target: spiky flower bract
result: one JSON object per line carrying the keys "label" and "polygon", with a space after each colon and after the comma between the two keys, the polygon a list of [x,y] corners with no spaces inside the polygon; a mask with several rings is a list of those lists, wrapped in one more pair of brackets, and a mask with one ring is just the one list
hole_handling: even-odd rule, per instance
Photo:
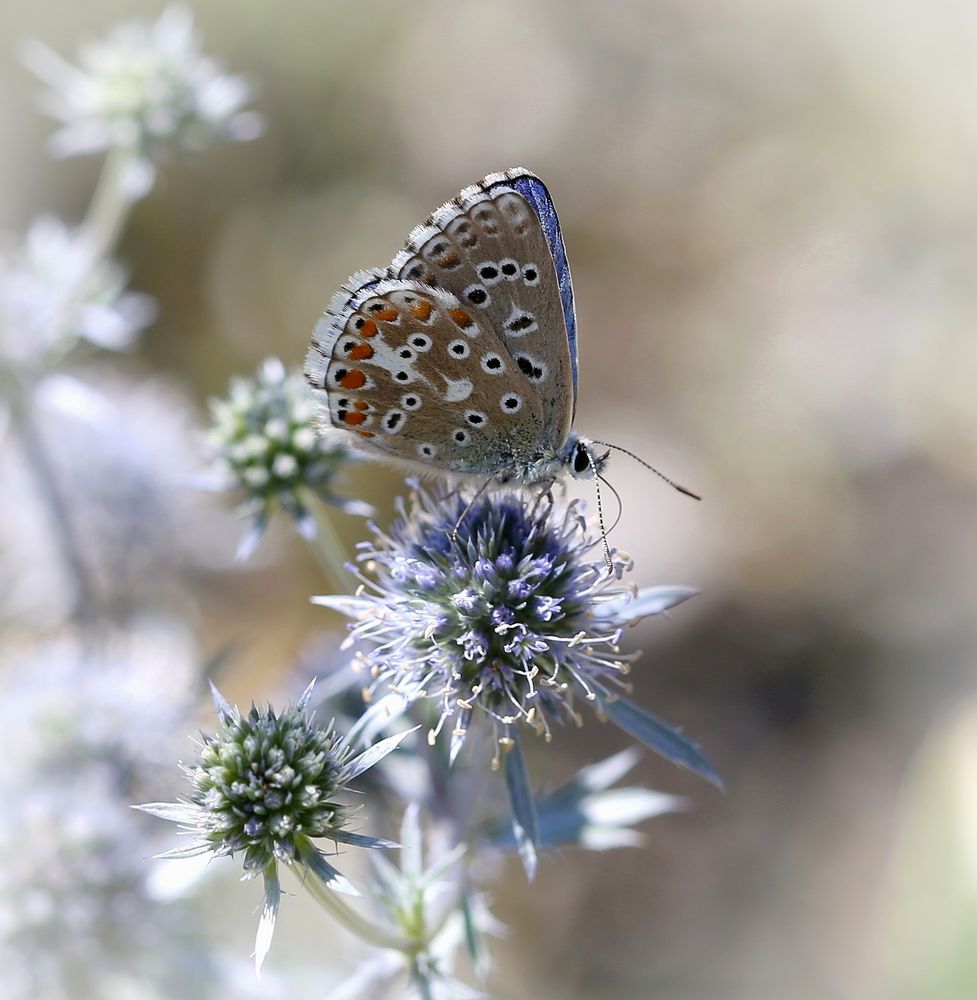
{"label": "spiky flower bract", "polygon": [[298,865],[309,878],[334,891],[358,896],[357,890],[331,865],[313,840],[325,838],[335,842],[370,848],[397,845],[349,831],[350,813],[338,800],[351,781],[396,748],[407,732],[388,738],[356,756],[332,727],[318,727],[307,710],[312,691],[312,684],[296,704],[278,713],[271,706],[243,714],[212,689],[221,729],[214,735],[202,735],[198,760],[182,768],[193,789],[181,803],[151,803],[138,808],[179,824],[196,839],[190,846],[165,853],[162,857],[188,857],[209,853],[215,856],[243,855],[245,877],[264,876],[265,900],[256,949],[259,967],[269,947],[281,893],[277,864]]}
{"label": "spiky flower bract", "polygon": [[218,62],[202,53],[190,10],[175,4],[166,8],[154,24],[135,22],[117,26],[102,39],[89,43],[80,50],[78,65],[73,65],[42,43],[34,41],[23,46],[23,60],[51,89],[44,99],[44,108],[63,125],[51,140],[53,153],[62,156],[100,152],[111,147],[131,149],[136,155],[128,183],[135,193],[144,193],[153,183],[156,163],[169,148],[196,150],[215,138],[247,140],[261,134],[261,116],[245,108],[252,96],[251,88],[244,78],[224,73]]}
{"label": "spiky flower bract", "polygon": [[288,374],[279,359],[266,359],[253,379],[234,378],[227,397],[210,401],[213,422],[207,437],[210,451],[217,464],[221,487],[244,494],[246,506],[254,515],[250,530],[243,536],[238,555],[243,559],[252,552],[275,509],[280,508],[291,514],[304,537],[314,538],[317,526],[310,510],[312,500],[321,500],[354,515],[368,516],[372,511],[368,504],[339,497],[331,489],[338,473],[351,457],[343,443],[321,436],[315,426],[313,406],[306,393],[305,382],[296,374]]}
{"label": "spiky flower bract", "polygon": [[[415,486],[408,503],[399,503],[399,516],[387,534],[374,527],[374,540],[360,545],[361,592],[356,598],[324,597],[316,601],[352,616],[351,632],[374,679],[370,689],[393,693],[373,710],[376,714],[423,700],[436,699],[440,710],[435,735],[451,720],[453,755],[457,753],[476,712],[489,720],[504,747],[525,727],[550,737],[554,722],[581,722],[578,705],[586,701],[613,719],[628,687],[626,677],[637,654],[622,654],[620,642],[625,625],[677,604],[695,592],[683,587],[628,589],[619,581],[632,564],[624,554],[612,548],[608,566],[600,554],[600,537],[589,527],[578,501],[567,503],[511,492],[482,493],[472,503],[462,490],[442,497]],[[656,739],[653,748],[713,778],[711,768],[683,738],[683,754]]]}

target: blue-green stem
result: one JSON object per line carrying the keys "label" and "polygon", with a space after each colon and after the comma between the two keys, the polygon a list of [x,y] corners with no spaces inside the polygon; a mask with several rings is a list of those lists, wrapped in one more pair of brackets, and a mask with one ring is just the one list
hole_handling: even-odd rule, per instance
{"label": "blue-green stem", "polygon": [[87,244],[93,265],[110,255],[116,246],[131,207],[137,199],[126,187],[126,174],[132,170],[138,158],[135,147],[127,145],[109,148],[89,209],[81,226],[81,234]]}
{"label": "blue-green stem", "polygon": [[310,498],[309,505],[316,527],[316,537],[311,543],[315,555],[323,571],[335,586],[338,592],[355,589],[356,582],[346,567],[347,556],[344,544],[335,529],[329,506],[317,498]]}
{"label": "blue-green stem", "polygon": [[423,942],[401,934],[379,924],[358,912],[339,894],[323,885],[310,870],[303,880],[303,886],[318,903],[335,919],[354,935],[374,947],[398,951],[408,955],[413,955],[423,948]]}

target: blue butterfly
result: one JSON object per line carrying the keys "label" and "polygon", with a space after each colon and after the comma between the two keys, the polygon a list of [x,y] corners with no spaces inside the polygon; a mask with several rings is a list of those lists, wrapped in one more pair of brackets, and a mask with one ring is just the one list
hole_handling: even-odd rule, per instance
{"label": "blue butterfly", "polygon": [[608,454],[572,430],[578,385],[577,331],[571,275],[555,206],[545,184],[528,170],[517,168],[488,175],[443,205],[411,233],[406,245],[386,268],[355,272],[340,289],[316,327],[304,368],[327,424],[354,434],[357,450],[417,472],[506,483],[551,483],[565,469],[576,479],[599,475]]}

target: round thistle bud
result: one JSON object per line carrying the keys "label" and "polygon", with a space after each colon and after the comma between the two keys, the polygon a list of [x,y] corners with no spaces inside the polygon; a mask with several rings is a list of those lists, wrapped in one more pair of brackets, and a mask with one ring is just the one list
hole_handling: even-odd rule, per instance
{"label": "round thistle bud", "polygon": [[342,499],[332,492],[333,479],[351,456],[343,443],[319,436],[314,425],[314,409],[306,394],[304,383],[298,375],[289,375],[280,361],[271,358],[263,363],[254,379],[234,378],[227,398],[211,400],[212,425],[208,435],[209,449],[217,464],[221,487],[244,494],[248,506],[255,512],[252,528],[242,541],[239,556],[249,555],[277,506],[291,514],[303,536],[315,536],[315,523],[308,510],[310,499],[317,498],[353,514],[368,515],[372,508],[360,502]]}
{"label": "round thistle bud", "polygon": [[256,965],[259,969],[270,945],[281,896],[277,862],[302,867],[303,877],[335,892],[358,895],[357,891],[330,863],[312,841],[319,837],[363,848],[385,848],[399,846],[385,840],[347,831],[348,813],[335,799],[352,781],[391,752],[412,730],[387,738],[352,758],[349,746],[331,728],[318,728],[307,711],[313,688],[311,683],[297,704],[277,714],[270,706],[263,710],[253,707],[246,716],[228,704],[216,689],[212,688],[221,728],[215,736],[203,735],[198,762],[182,768],[194,788],[180,803],[150,803],[138,807],[151,814],[178,823],[196,839],[190,846],[167,852],[160,857],[188,857],[206,853],[227,857],[242,851],[246,876],[263,875],[265,896],[255,949]]}
{"label": "round thistle bud", "polygon": [[300,708],[292,706],[277,715],[271,707],[261,710],[253,706],[247,715],[222,713],[222,728],[216,736],[204,735],[198,763],[184,769],[194,788],[188,799],[200,809],[201,836],[217,856],[243,852],[246,871],[264,870],[274,859],[290,863],[296,859],[296,837],[319,838],[341,831],[348,819],[345,809],[334,800],[343,787],[343,760],[348,752],[335,731],[315,727]]}

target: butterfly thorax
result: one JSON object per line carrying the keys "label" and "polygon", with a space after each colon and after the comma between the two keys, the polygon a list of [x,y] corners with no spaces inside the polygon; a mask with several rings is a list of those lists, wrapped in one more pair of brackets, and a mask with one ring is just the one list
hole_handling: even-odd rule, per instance
{"label": "butterfly thorax", "polygon": [[562,445],[558,448],[538,451],[521,460],[513,456],[508,465],[498,470],[496,477],[501,484],[514,481],[530,484],[553,482],[566,472],[575,479],[588,479],[601,472],[607,459],[607,453],[596,454],[593,442],[571,431]]}

